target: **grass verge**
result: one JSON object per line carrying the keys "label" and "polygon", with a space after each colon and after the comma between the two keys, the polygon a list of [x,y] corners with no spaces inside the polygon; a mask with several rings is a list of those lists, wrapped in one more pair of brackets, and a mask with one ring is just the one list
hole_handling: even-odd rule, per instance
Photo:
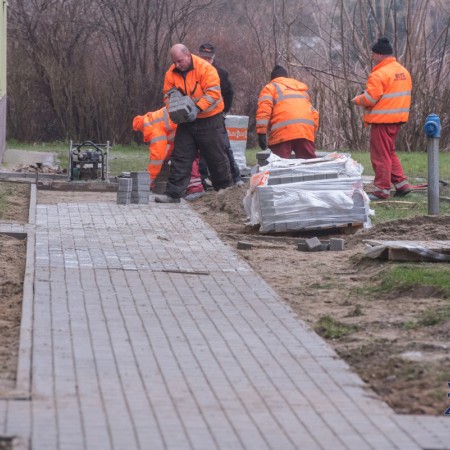
{"label": "grass verge", "polygon": [[420,292],[424,295],[446,299],[450,299],[450,268],[443,265],[436,266],[436,263],[414,263],[410,265],[392,265],[387,269],[379,274],[374,282],[364,287],[354,290],[359,295],[366,295],[374,298],[387,297],[393,293],[401,293],[405,295],[409,293],[414,294],[420,287]]}

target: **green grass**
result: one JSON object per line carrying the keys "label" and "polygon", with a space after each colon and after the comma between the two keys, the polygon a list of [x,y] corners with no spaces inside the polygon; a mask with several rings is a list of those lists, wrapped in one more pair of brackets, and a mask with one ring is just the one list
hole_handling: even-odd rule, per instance
{"label": "green grass", "polygon": [[316,323],[314,327],[315,331],[320,335],[325,338],[330,339],[339,339],[357,331],[358,327],[354,325],[348,325],[336,320],[329,315],[325,315],[320,318]]}
{"label": "green grass", "polygon": [[440,292],[441,290],[443,298],[450,299],[450,268],[439,268],[419,265],[415,264],[410,266],[403,265],[397,266],[382,274],[381,290],[387,290],[391,291],[396,289],[407,290],[411,290],[418,286],[427,286],[437,288]]}
{"label": "green grass", "polygon": [[[420,193],[412,193],[403,198],[392,198],[388,201],[376,201],[370,203],[370,208],[375,211],[375,215],[370,217],[373,225],[385,222],[400,219],[405,219],[423,215],[428,215],[428,200],[427,191]],[[440,215],[450,215],[450,202],[440,201],[439,210]]]}
{"label": "green grass", "polygon": [[410,292],[414,290],[418,287],[424,288],[428,287],[432,288],[439,293],[439,296],[445,299],[450,299],[450,267],[441,266],[437,267],[433,264],[421,263],[422,264],[415,263],[411,265],[402,264],[393,266],[379,274],[378,278],[372,286],[366,286],[362,289],[357,290],[358,293],[374,296],[401,291],[406,292]]}

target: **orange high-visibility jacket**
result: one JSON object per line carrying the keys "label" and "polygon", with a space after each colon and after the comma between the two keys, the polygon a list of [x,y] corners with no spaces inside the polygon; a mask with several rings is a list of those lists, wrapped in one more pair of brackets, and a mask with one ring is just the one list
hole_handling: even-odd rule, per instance
{"label": "orange high-visibility jacket", "polygon": [[149,143],[149,149],[150,157],[148,166],[148,170],[151,181],[154,181],[161,170],[164,161],[168,160],[172,152],[174,144],[174,138],[177,125],[170,120],[167,108],[164,107],[159,110],[153,112],[149,112],[142,116],[136,116],[133,121],[133,130],[142,132],[144,141]]}
{"label": "orange high-visibility jacket", "polygon": [[352,100],[356,105],[365,107],[363,119],[366,124],[374,123],[378,124],[389,123],[404,123],[408,121],[411,101],[412,79],[407,69],[397,62],[396,57],[388,57],[375,66],[373,68],[367,82],[365,91]]}
{"label": "orange high-visibility jacket", "polygon": [[273,80],[264,87],[261,92],[258,99],[258,106],[256,116],[256,129],[258,134],[268,134],[268,146],[300,138],[304,138],[314,142],[315,138],[315,134],[319,125],[319,112],[311,105],[309,96],[307,92],[308,86],[301,82],[291,78],[283,77],[278,77]]}
{"label": "orange high-visibility jacket", "polygon": [[197,115],[198,118],[207,118],[218,114],[223,111],[224,107],[223,99],[221,95],[220,82],[219,76],[217,71],[211,64],[192,54],[192,67],[187,72],[184,77],[180,71],[172,64],[165,76],[163,91],[164,95],[164,101],[167,107],[169,106],[167,92],[174,87],[178,89],[185,95],[191,97],[194,102],[201,111]]}

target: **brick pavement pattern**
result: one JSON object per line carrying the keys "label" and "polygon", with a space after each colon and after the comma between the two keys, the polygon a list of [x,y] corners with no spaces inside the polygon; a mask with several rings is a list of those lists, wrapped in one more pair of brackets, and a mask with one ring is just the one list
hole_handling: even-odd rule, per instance
{"label": "brick pavement pattern", "polygon": [[31,373],[31,400],[0,400],[0,423],[4,435],[18,436],[33,449],[149,449],[256,449],[381,449],[422,449],[431,442],[434,449],[447,449],[444,437],[450,423],[432,421],[427,424],[416,418],[403,419],[367,390],[362,382],[325,342],[296,317],[269,286],[184,202],[176,205],[155,204],[151,201],[149,205],[118,205],[114,203],[64,203],[36,206],[35,261]]}

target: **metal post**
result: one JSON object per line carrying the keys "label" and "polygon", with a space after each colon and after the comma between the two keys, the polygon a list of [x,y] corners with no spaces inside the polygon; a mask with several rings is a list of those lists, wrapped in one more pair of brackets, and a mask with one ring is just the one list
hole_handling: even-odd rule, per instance
{"label": "metal post", "polygon": [[427,135],[428,170],[428,215],[439,215],[439,142],[441,127],[440,118],[435,114],[430,114],[427,118],[424,127],[425,134]]}
{"label": "metal post", "polygon": [[428,166],[428,215],[439,215],[439,145],[439,138],[430,138],[430,136],[427,140]]}

